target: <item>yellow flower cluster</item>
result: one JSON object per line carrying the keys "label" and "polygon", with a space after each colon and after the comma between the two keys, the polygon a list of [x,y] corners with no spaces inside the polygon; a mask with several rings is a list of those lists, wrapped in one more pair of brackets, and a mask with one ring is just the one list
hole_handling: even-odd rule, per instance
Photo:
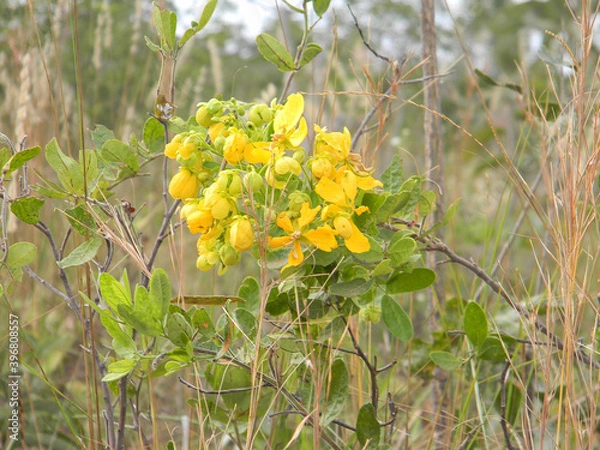
{"label": "yellow flower cluster", "polygon": [[[354,253],[368,252],[371,243],[354,222],[353,217],[368,212],[368,208],[357,203],[359,190],[367,191],[382,185],[361,164],[359,155],[351,154],[351,138],[347,128],[342,132],[330,132],[315,125],[314,155],[303,168],[306,151],[301,147],[307,136],[308,128],[304,115],[304,97],[300,94],[291,94],[284,105],[242,104],[233,99],[227,102],[215,99],[199,105],[195,125],[190,126],[190,131],[176,135],[165,149],[165,155],[181,163],[179,171],[171,180],[169,191],[174,198],[184,200],[181,215],[191,232],[199,234],[197,268],[207,270],[219,263],[220,273],[240,261],[241,253],[250,249],[258,242],[267,242],[270,249],[289,248],[288,262],[283,269],[300,265],[305,259],[304,252],[312,247],[329,253],[341,244]],[[313,204],[318,197],[322,200],[319,206]]]}

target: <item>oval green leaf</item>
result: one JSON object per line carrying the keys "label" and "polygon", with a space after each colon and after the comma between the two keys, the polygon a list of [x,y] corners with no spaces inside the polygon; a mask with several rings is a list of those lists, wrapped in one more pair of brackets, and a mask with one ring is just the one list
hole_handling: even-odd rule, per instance
{"label": "oval green leaf", "polygon": [[35,224],[40,221],[40,217],[39,213],[45,201],[31,197],[27,198],[23,198],[13,201],[11,205],[11,211],[21,221],[28,224]]}
{"label": "oval green leaf", "polygon": [[464,321],[464,330],[469,340],[477,350],[480,348],[488,336],[488,324],[485,312],[477,302],[469,302],[465,310]]}
{"label": "oval green leaf", "polygon": [[393,275],[388,282],[386,289],[388,294],[394,294],[412,292],[426,288],[432,285],[436,279],[436,274],[432,270],[425,268],[416,268],[411,272],[401,272]]}
{"label": "oval green leaf", "polygon": [[438,366],[444,370],[449,371],[453,371],[459,368],[462,363],[462,361],[449,352],[441,351],[435,351],[430,353],[430,357],[433,362]]}
{"label": "oval green leaf", "polygon": [[363,446],[368,443],[371,445],[376,445],[379,443],[380,435],[380,425],[376,417],[374,408],[371,403],[367,403],[360,408],[357,418],[356,427],[356,432],[357,438],[361,445]]}
{"label": "oval green leaf", "polygon": [[414,329],[411,320],[401,306],[392,298],[388,295],[385,295],[382,299],[382,315],[384,323],[390,332],[397,338],[404,342],[408,341],[414,337]]}
{"label": "oval green leaf", "polygon": [[256,39],[257,46],[259,51],[264,58],[275,65],[281,72],[287,72],[295,70],[294,62],[292,57],[283,45],[274,37],[265,33],[261,33]]}

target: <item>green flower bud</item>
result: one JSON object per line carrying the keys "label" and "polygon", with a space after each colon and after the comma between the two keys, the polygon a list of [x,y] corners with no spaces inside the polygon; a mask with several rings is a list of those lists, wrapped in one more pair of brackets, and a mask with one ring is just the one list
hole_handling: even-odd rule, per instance
{"label": "green flower bud", "polygon": [[380,321],[382,312],[380,307],[373,305],[368,305],[361,308],[359,312],[359,318],[364,321],[373,323],[377,323]]}
{"label": "green flower bud", "polygon": [[269,122],[273,119],[273,113],[269,106],[265,104],[257,104],[250,108],[248,120],[254,123],[258,127],[259,127]]}
{"label": "green flower bud", "polygon": [[294,150],[293,156],[292,154],[293,159],[297,161],[299,164],[303,164],[306,160],[306,153],[303,149],[299,149],[295,151]]}
{"label": "green flower bud", "polygon": [[212,125],[212,116],[208,109],[206,105],[202,105],[198,110],[195,116],[198,125],[205,127]]}
{"label": "green flower bud", "polygon": [[303,204],[307,202],[310,204],[310,198],[308,194],[301,192],[295,191],[297,192],[292,192],[289,196],[289,206],[287,210],[295,212],[300,212]]}
{"label": "green flower bud", "polygon": [[214,98],[207,103],[206,107],[207,111],[212,115],[210,116],[219,116],[222,114],[223,110],[223,105],[221,101]]}
{"label": "green flower bud", "polygon": [[235,265],[241,261],[241,255],[232,245],[226,244],[219,250],[219,256],[222,262],[226,266],[231,266]]}
{"label": "green flower bud", "polygon": [[247,192],[258,193],[264,190],[264,181],[262,176],[256,172],[248,172],[244,177],[244,186]]}

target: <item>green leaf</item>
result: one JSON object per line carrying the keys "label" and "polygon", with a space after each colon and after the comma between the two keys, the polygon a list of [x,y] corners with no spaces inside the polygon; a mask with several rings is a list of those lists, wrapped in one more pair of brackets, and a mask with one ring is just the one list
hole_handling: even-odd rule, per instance
{"label": "green leaf", "polygon": [[401,158],[397,155],[395,155],[387,169],[382,173],[381,180],[384,186],[384,190],[393,194],[398,193],[404,181],[402,162]]}
{"label": "green leaf", "polygon": [[299,65],[299,67],[302,67],[309,63],[317,56],[322,52],[322,48],[318,45],[314,43],[308,43],[302,55]]}
{"label": "green leaf", "polygon": [[[157,26],[160,35],[166,45],[168,50],[173,50],[175,46],[176,33],[177,17],[175,13],[169,10],[163,10],[159,12],[160,22],[160,26]],[[155,14],[155,24],[157,19]]]}
{"label": "green leaf", "polygon": [[146,36],[144,36],[145,41],[150,50],[156,53],[160,52],[160,46],[155,43],[149,38]]}
{"label": "green leaf", "polygon": [[160,121],[153,117],[149,117],[146,121],[144,125],[143,132],[143,140],[147,147],[150,152],[155,153],[161,152],[164,148],[165,144],[164,131],[164,127]]}
{"label": "green leaf", "polygon": [[414,329],[411,320],[403,309],[393,298],[386,294],[382,299],[382,305],[381,303],[383,321],[388,329],[395,337],[404,342],[406,342],[412,339],[414,335]]}
{"label": "green leaf", "polygon": [[419,203],[419,208],[418,212],[421,217],[424,217],[428,215],[435,209],[436,201],[436,194],[432,191],[428,190],[422,192]]}
{"label": "green leaf", "polygon": [[167,273],[162,269],[156,269],[151,277],[149,285],[149,314],[160,322],[162,322],[168,311],[171,297],[171,286]]}
{"label": "green leaf", "polygon": [[329,294],[344,297],[355,297],[364,294],[370,290],[373,284],[373,280],[371,279],[367,280],[363,278],[357,278],[350,281],[333,284],[329,287]]}
{"label": "green leaf", "polygon": [[256,39],[257,46],[259,51],[266,60],[274,64],[281,72],[287,72],[295,70],[294,62],[292,57],[282,44],[274,37],[265,33],[261,33]]}
{"label": "green leaf", "polygon": [[75,231],[84,236],[90,236],[94,234],[96,225],[93,217],[91,213],[86,210],[85,206],[79,204],[74,208],[65,210],[66,215],[69,222]]}
{"label": "green leaf", "polygon": [[350,380],[348,370],[343,359],[335,359],[331,368],[331,374],[324,412],[320,419],[320,424],[323,428],[327,426],[340,414],[349,395]]}
{"label": "green leaf", "polygon": [[40,220],[40,216],[39,214],[41,209],[44,204],[44,201],[33,197],[28,197],[15,200],[11,204],[11,211],[21,221],[28,224],[37,224]]}
{"label": "green leaf", "polygon": [[481,346],[478,350],[478,357],[483,360],[498,361],[505,361],[507,358],[504,345],[499,338],[495,337],[486,337]]}
{"label": "green leaf", "polygon": [[477,302],[469,302],[465,308],[464,321],[464,329],[467,336],[470,341],[476,349],[480,348],[488,336],[488,324],[485,312]]}
{"label": "green leaf", "polygon": [[518,85],[507,83],[500,83],[496,81],[489,76],[482,72],[478,69],[475,69],[476,76],[486,83],[493,86],[504,87],[522,94],[522,88]]}
{"label": "green leaf", "polygon": [[96,149],[101,149],[105,142],[110,139],[115,139],[114,132],[103,125],[96,125],[96,129],[91,132],[92,140],[94,142]]}
{"label": "green leaf", "polygon": [[414,253],[416,248],[416,244],[415,240],[409,237],[404,237],[392,244],[388,251],[388,255],[391,259],[394,266],[399,266],[407,262]]}
{"label": "green leaf", "polygon": [[99,280],[99,284],[102,297],[106,303],[114,312],[118,314],[118,309],[119,305],[124,305],[132,308],[132,300],[129,292],[125,290],[124,286],[120,283],[111,275],[107,273],[101,273]]}
{"label": "green leaf", "polygon": [[446,211],[442,220],[433,226],[425,232],[420,235],[425,236],[430,234],[436,230],[443,227],[449,223],[456,213],[460,204],[461,200],[462,199],[458,199],[458,200],[448,207]]}
{"label": "green leaf", "polygon": [[60,261],[57,262],[58,266],[63,269],[75,266],[78,266],[88,262],[94,258],[103,241],[100,237],[94,237],[84,242],[76,248],[67,256]]}
{"label": "green leaf", "polygon": [[113,339],[113,348],[118,355],[126,358],[131,357],[136,354],[137,350],[136,345],[131,336],[124,331],[112,315],[109,310],[101,310],[100,317],[102,324],[108,333]]}
{"label": "green leaf", "polygon": [[27,242],[17,242],[9,247],[8,254],[5,262],[10,272],[12,277],[18,281],[22,281],[22,270],[23,266],[27,265],[34,261],[37,252],[37,248],[34,244]]}
{"label": "green leaf", "polygon": [[277,289],[272,289],[269,294],[266,307],[265,308],[265,312],[275,317],[281,315],[285,313],[290,309],[289,304],[290,306],[289,298],[287,293],[281,293],[280,295]]}
{"label": "green leaf", "polygon": [[370,250],[364,253],[352,254],[355,259],[361,262],[368,264],[378,264],[382,261],[383,257],[383,250],[381,246],[374,238],[369,235],[365,235],[369,241],[370,245]]}
{"label": "green leaf", "polygon": [[238,308],[234,312],[233,316],[234,318],[234,322],[239,330],[244,334],[245,338],[248,338],[251,342],[254,341],[257,335],[257,322],[254,316],[249,311],[244,308]]}
{"label": "green leaf", "polygon": [[37,146],[15,153],[9,160],[9,165],[7,173],[11,173],[21,167],[27,162],[40,154],[41,150],[41,147]]}
{"label": "green leaf", "polygon": [[329,7],[330,5],[331,0],[313,0],[313,8],[316,14],[320,17],[322,17],[325,13]]}
{"label": "green leaf", "polygon": [[115,162],[124,163],[131,172],[136,173],[139,171],[139,163],[137,157],[128,145],[121,141],[116,139],[109,139],[104,144],[101,150],[101,157],[108,162]]}
{"label": "green leaf", "polygon": [[145,313],[145,311],[135,310],[125,304],[122,303],[117,306],[118,314],[126,323],[143,335],[150,337],[156,337],[163,334],[163,328],[161,323],[155,318]]}
{"label": "green leaf", "polygon": [[258,313],[260,306],[260,288],[258,283],[256,279],[249,276],[244,279],[238,291],[238,296],[245,300],[244,307],[249,311],[254,314]]}
{"label": "green leaf", "polygon": [[169,340],[176,346],[183,347],[190,341],[193,334],[193,329],[181,313],[169,314],[166,325],[165,333]]}
{"label": "green leaf", "polygon": [[430,353],[430,357],[433,362],[438,366],[444,370],[449,371],[453,371],[457,369],[461,366],[462,362],[461,360],[457,358],[451,353],[443,351],[435,351]]}
{"label": "green leaf", "polygon": [[181,48],[192,37],[200,31],[207,25],[211,18],[213,14],[218,3],[218,0],[210,0],[206,5],[203,10],[198,23],[192,21],[192,27],[186,30],[183,35],[178,44],[179,48]]}
{"label": "green leaf", "polygon": [[371,274],[374,277],[387,275],[393,272],[393,270],[391,266],[391,260],[389,259],[384,259],[374,268]]}
{"label": "green leaf", "polygon": [[123,373],[127,374],[131,372],[136,366],[138,361],[134,359],[125,359],[121,360],[115,361],[108,366],[108,370],[113,373]]}
{"label": "green leaf", "polygon": [[416,268],[411,272],[401,272],[395,274],[388,280],[386,290],[388,294],[394,294],[412,292],[426,288],[432,285],[436,279],[436,274],[432,270],[425,268]]}
{"label": "green leaf", "polygon": [[83,174],[80,165],[72,158],[64,154],[59,147],[56,138],[55,138],[50,141],[46,147],[46,159],[48,163],[56,173],[61,183],[66,190],[72,193],[79,194],[83,194]]}
{"label": "green leaf", "polygon": [[218,0],[210,0],[206,5],[202,13],[199,21],[196,27],[194,27],[197,31],[201,30],[207,25],[211,18],[213,14],[218,3]]}
{"label": "green leaf", "polygon": [[356,424],[356,432],[357,438],[361,445],[364,446],[368,443],[372,445],[376,445],[379,443],[380,435],[380,425],[376,417],[374,407],[370,402],[361,407],[358,413]]}
{"label": "green leaf", "polygon": [[0,170],[4,169],[4,167],[9,160],[10,160],[12,156],[12,152],[10,148],[6,147],[1,147],[0,150]]}

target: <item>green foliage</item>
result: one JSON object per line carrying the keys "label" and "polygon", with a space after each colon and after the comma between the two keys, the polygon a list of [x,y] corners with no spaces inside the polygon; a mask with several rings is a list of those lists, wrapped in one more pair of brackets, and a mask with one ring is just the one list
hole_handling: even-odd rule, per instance
{"label": "green foliage", "polygon": [[382,307],[381,305],[383,320],[389,331],[398,339],[405,342],[410,340],[413,338],[414,332],[413,326],[411,320],[401,306],[393,299],[389,295],[385,295],[382,299]]}
{"label": "green foliage", "polygon": [[356,435],[358,440],[362,446],[367,446],[367,448],[375,448],[379,442],[380,438],[380,429],[381,427],[376,417],[374,407],[370,402],[361,407],[358,413],[356,423]]}
{"label": "green foliage", "polygon": [[430,355],[431,360],[437,365],[444,370],[449,371],[453,371],[457,369],[461,366],[462,362],[461,360],[457,358],[451,353],[444,351],[432,351]]}
{"label": "green foliage", "polygon": [[283,45],[274,37],[266,33],[261,33],[256,39],[257,46],[259,51],[266,60],[274,64],[281,72],[287,72],[295,70],[295,66],[293,58]]}
{"label": "green foliage", "polygon": [[465,310],[464,319],[464,330],[469,340],[476,349],[478,349],[482,347],[488,335],[488,325],[485,313],[479,304],[475,302],[469,302]]}
{"label": "green foliage", "polygon": [[33,197],[27,197],[25,198],[21,198],[16,200],[11,203],[11,212],[21,221],[28,224],[37,224],[40,220],[40,211],[44,204],[44,201]]}
{"label": "green foliage", "polygon": [[103,240],[97,237],[94,237],[85,241],[71,252],[68,256],[57,262],[58,266],[63,269],[82,265],[90,261],[95,257],[98,250],[102,244]]}

